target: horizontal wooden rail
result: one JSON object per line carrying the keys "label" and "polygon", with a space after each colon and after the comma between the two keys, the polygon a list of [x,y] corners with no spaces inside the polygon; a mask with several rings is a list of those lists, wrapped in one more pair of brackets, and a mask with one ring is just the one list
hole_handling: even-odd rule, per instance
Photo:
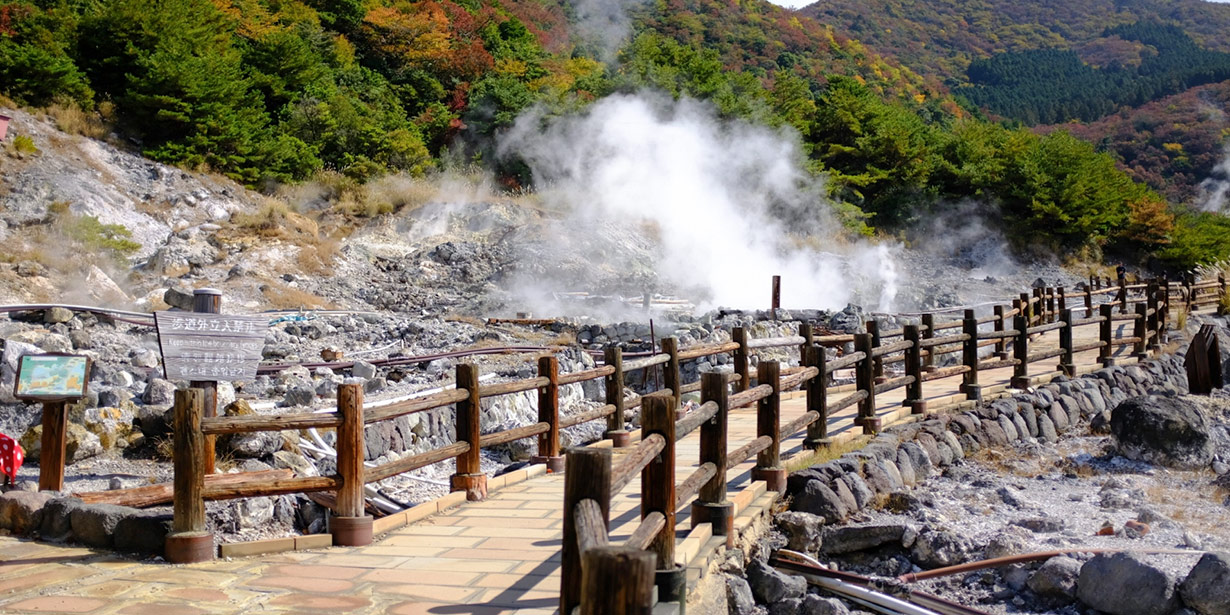
{"label": "horizontal wooden rail", "polygon": [[670,359],[670,354],[661,353],[647,357],[624,362],[623,367],[624,373],[646,368],[661,364],[667,363]]}
{"label": "horizontal wooden rail", "polygon": [[613,374],[616,369],[612,366],[607,366],[603,366],[581,371],[559,375],[558,384],[562,386],[599,378]]}
{"label": "horizontal wooden rail", "polygon": [[561,417],[559,424],[561,429],[573,426],[590,421],[606,417],[616,411],[616,406],[608,404],[588,411],[565,417]]}
{"label": "horizontal wooden rail", "polygon": [[988,331],[979,333],[979,340],[993,340],[1008,339],[1016,337],[1019,335],[1019,331],[1012,329],[1000,331]]}
{"label": "horizontal wooden rail", "polygon": [[874,385],[874,390],[877,395],[883,392],[889,391],[914,383],[915,377],[911,375],[904,376],[887,380],[879,384]]}
{"label": "horizontal wooden rail", "polygon": [[773,440],[771,436],[765,435],[759,437],[751,442],[727,454],[726,470],[728,470],[739,465],[748,459],[767,449],[773,444]]}
{"label": "horizontal wooden rail", "polygon": [[465,389],[450,389],[423,397],[378,407],[364,412],[364,420],[365,424],[391,419],[410,414],[435,409],[466,400],[470,394]]}
{"label": "horizontal wooden rail", "polygon": [[780,383],[780,390],[792,390],[809,380],[819,375],[819,369],[815,367],[807,367],[781,378]]}
{"label": "horizontal wooden rail", "polygon": [[717,403],[712,400],[703,404],[697,409],[688,414],[685,418],[681,419],[676,422],[676,441],[681,440],[704,423],[712,418],[717,414],[719,407]]}
{"label": "horizontal wooden rail", "polygon": [[253,481],[229,485],[205,484],[202,490],[203,500],[218,500],[248,497],[259,497],[320,491],[337,490],[343,482],[338,475],[328,476],[302,477]]}
{"label": "horizontal wooden rail", "polygon": [[679,360],[690,360],[716,354],[732,352],[739,348],[739,344],[734,342],[719,343],[707,344],[681,349],[678,354]]}
{"label": "horizontal wooden rail", "polygon": [[1065,322],[1059,321],[1060,322],[1050,323],[1026,328],[1027,333],[1031,335],[1041,334],[1052,331],[1059,330],[1067,326]]}
{"label": "horizontal wooden rail", "polygon": [[1071,322],[1071,326],[1075,327],[1098,324],[1101,324],[1102,319],[1099,315],[1098,317],[1092,317],[1081,319],[1075,319]]}
{"label": "horizontal wooden rail", "polygon": [[696,495],[702,486],[713,478],[717,472],[716,465],[711,462],[706,462],[698,467],[695,471],[679,484],[676,491],[675,508],[677,510],[690,502]]}
{"label": "horizontal wooden rail", "polygon": [[647,464],[665,448],[666,442],[662,435],[654,433],[648,436],[618,462],[612,470],[612,484],[611,491],[612,495],[618,494]]}
{"label": "horizontal wooden rail", "polygon": [[480,447],[485,447],[498,445],[548,432],[551,427],[550,423],[544,422],[537,423],[499,432],[481,435],[480,440]]}
{"label": "horizontal wooden rail", "polygon": [[963,327],[963,322],[959,320],[942,323],[938,323],[934,325],[934,330],[937,331],[959,328]]}
{"label": "horizontal wooden rail", "polygon": [[821,417],[817,411],[811,411],[805,413],[781,428],[779,431],[779,441],[787,438],[809,426]]}
{"label": "horizontal wooden rail", "polygon": [[1142,341],[1142,337],[1123,337],[1115,339],[1111,342],[1112,346],[1122,346],[1136,344]]}
{"label": "horizontal wooden rail", "polygon": [[[160,483],[136,487],[103,491],[74,493],[73,496],[89,504],[100,503],[112,504],[137,508],[145,508],[173,501],[173,483]],[[289,479],[295,474],[289,469],[272,469],[268,470],[227,474],[214,474],[204,475],[204,485],[221,484],[234,484],[272,479]]]}
{"label": "horizontal wooden rail", "polygon": [[854,334],[841,334],[839,335],[833,335],[815,336],[813,339],[814,343],[828,346],[841,344],[852,343],[854,339]]}
{"label": "horizontal wooden rail", "polygon": [[1008,358],[1004,359],[995,359],[980,361],[978,365],[980,370],[988,370],[1015,366],[1020,362],[1016,359],[1012,358]]}
{"label": "horizontal wooden rail", "polygon": [[827,409],[830,414],[834,413],[856,404],[869,396],[868,391],[860,390],[836,402],[827,405]]}
{"label": "horizontal wooden rail", "polygon": [[800,336],[783,336],[785,337],[766,338],[752,339],[748,340],[748,349],[757,349],[787,346],[797,346],[806,343],[806,339]]}
{"label": "horizontal wooden rail", "polygon": [[829,373],[852,366],[866,358],[866,354],[862,352],[854,352],[840,358],[827,362],[827,366],[826,371]]}
{"label": "horizontal wooden rail", "polygon": [[398,459],[374,468],[365,469],[364,482],[370,483],[462,455],[470,450],[470,444],[466,442],[458,442],[438,449]]}
{"label": "horizontal wooden rail", "polygon": [[266,431],[295,430],[314,428],[335,428],[341,425],[341,417],[338,413],[312,413],[203,417],[201,421],[201,432],[206,435],[233,434]]}
{"label": "horizontal wooden rail", "polygon": [[920,348],[924,349],[953,344],[963,343],[969,337],[964,333],[931,338],[920,340]]}
{"label": "horizontal wooden rail", "polygon": [[543,377],[534,378],[480,386],[480,397],[491,397],[517,393],[534,390],[546,386],[550,384],[550,379]]}
{"label": "horizontal wooden rail", "polygon": [[967,366],[961,365],[937,369],[933,371],[923,373],[921,379],[924,383],[935,380],[963,374],[967,373],[971,369]]}
{"label": "horizontal wooden rail", "polygon": [[655,511],[645,516],[637,527],[625,541],[623,545],[627,548],[642,550],[647,549],[654,539],[665,528],[665,518],[663,514]]}
{"label": "horizontal wooden rail", "polygon": [[886,355],[903,351],[913,347],[913,341],[901,341],[890,344],[883,345],[873,349],[872,353],[873,357],[882,357]]}
{"label": "horizontal wooden rail", "polygon": [[609,541],[608,535],[600,504],[592,499],[584,499],[577,503],[574,509],[575,526],[579,551],[583,554],[593,548],[607,545]]}
{"label": "horizontal wooden rail", "polygon": [[729,397],[729,407],[733,409],[745,406],[754,403],[769,396],[773,393],[773,387],[768,384],[762,384],[742,392],[734,394]]}
{"label": "horizontal wooden rail", "polygon": [[1134,321],[1139,319],[1142,317],[1140,314],[1130,313],[1128,314],[1117,314],[1111,317],[1112,322],[1119,322]]}
{"label": "horizontal wooden rail", "polygon": [[1105,344],[1100,340],[1098,341],[1093,341],[1080,344],[1074,344],[1072,349],[1073,353],[1078,353],[1101,348]]}
{"label": "horizontal wooden rail", "polygon": [[1028,363],[1032,363],[1056,357],[1062,356],[1066,352],[1062,349],[1056,349],[1052,350],[1049,350],[1031,353],[1028,356]]}

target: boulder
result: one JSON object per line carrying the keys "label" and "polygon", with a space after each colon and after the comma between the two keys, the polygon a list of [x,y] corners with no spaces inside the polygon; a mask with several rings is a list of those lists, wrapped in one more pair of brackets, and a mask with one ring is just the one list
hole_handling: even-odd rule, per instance
{"label": "boulder", "polygon": [[187,311],[193,311],[194,307],[194,295],[192,289],[172,287],[166,290],[163,295],[163,301],[172,307]]}
{"label": "boulder", "polygon": [[920,566],[924,568],[934,568],[950,566],[970,560],[977,549],[969,539],[957,533],[944,530],[930,529],[919,533],[910,552],[911,559]]}
{"label": "boulder", "polygon": [[108,504],[83,504],[71,510],[70,519],[73,534],[76,540],[88,546],[99,548],[110,548],[114,546],[114,539],[115,529],[120,520],[132,513],[134,509]]}
{"label": "boulder", "polygon": [[1099,554],[1088,561],[1082,566],[1077,582],[1077,597],[1087,606],[1112,615],[1166,615],[1178,608],[1179,602],[1174,581],[1167,572],[1148,563],[1138,555],[1121,552],[1112,554]]}
{"label": "boulder", "polygon": [[1225,615],[1230,613],[1230,553],[1222,552],[1210,552],[1204,554],[1179,587],[1180,596],[1185,604],[1203,615]]}
{"label": "boulder", "polygon": [[64,542],[73,537],[71,521],[71,515],[73,511],[84,505],[80,499],[69,497],[61,497],[49,500],[43,508],[43,516],[39,532],[42,539],[57,542]]}
{"label": "boulder", "polygon": [[1174,397],[1142,396],[1128,399],[1114,408],[1111,418],[1111,432],[1119,453],[1128,458],[1182,469],[1200,469],[1208,466],[1212,460],[1214,449],[1208,421],[1200,407],[1184,398]]}
{"label": "boulder", "polygon": [[120,519],[116,525],[114,532],[114,546],[118,551],[148,554],[162,554],[166,537],[172,523],[172,515],[150,511],[134,511]]}
{"label": "boulder", "polygon": [[1049,559],[1035,572],[1028,578],[1027,585],[1034,593],[1049,601],[1067,603],[1075,600],[1077,582],[1082,566],[1080,562],[1070,557],[1062,556],[1057,556]]}
{"label": "boulder", "polygon": [[726,592],[729,615],[750,615],[755,612],[755,600],[748,582],[744,578],[733,575],[726,575]]}
{"label": "boulder", "polygon": [[[88,431],[80,424],[73,422],[68,422],[65,436],[66,444],[66,453],[65,457],[68,463],[84,460],[99,455],[104,451],[98,436]],[[20,439],[20,443],[25,452],[25,459],[30,460],[38,460],[41,455],[42,433],[42,424],[36,424],[28,429]]]}
{"label": "boulder", "polygon": [[819,480],[812,480],[806,484],[802,492],[797,495],[792,502],[790,507],[791,511],[805,512],[813,514],[823,518],[826,523],[837,523],[843,521],[849,514],[849,510],[833,490]]}
{"label": "boulder", "polygon": [[816,594],[807,594],[803,599],[799,611],[800,615],[849,615],[849,611],[844,602],[835,598],[827,597],[822,597]]}
{"label": "boulder", "polygon": [[43,316],[44,323],[49,324],[63,323],[71,321],[74,316],[73,312],[67,308],[59,307],[53,307],[44,311]]}
{"label": "boulder", "polygon": [[902,524],[878,524],[874,525],[830,527],[824,527],[820,540],[824,553],[835,555],[872,549],[886,544],[895,543],[899,545],[908,528]]}
{"label": "boulder", "polygon": [[11,491],[0,495],[0,529],[6,529],[17,535],[27,535],[41,527],[44,505],[54,497],[47,493],[22,491]]}
{"label": "boulder", "polygon": [[747,580],[753,595],[759,604],[773,604],[780,601],[793,598],[800,598],[806,593],[807,583],[802,577],[787,575],[758,560],[750,563],[747,568]]}
{"label": "boulder", "polygon": [[367,380],[375,377],[377,373],[377,368],[371,363],[364,361],[356,361],[351,369],[351,374],[353,377],[360,378]]}
{"label": "boulder", "polygon": [[171,406],[174,402],[174,397],[176,388],[175,384],[167,380],[159,378],[152,378],[148,383],[145,390],[142,395],[142,400],[146,405],[155,406]]}
{"label": "boulder", "polygon": [[824,524],[824,519],[816,515],[804,512],[786,511],[778,514],[775,519],[778,526],[787,538],[787,548],[796,551],[808,553],[815,553],[820,549],[821,545],[822,528]]}

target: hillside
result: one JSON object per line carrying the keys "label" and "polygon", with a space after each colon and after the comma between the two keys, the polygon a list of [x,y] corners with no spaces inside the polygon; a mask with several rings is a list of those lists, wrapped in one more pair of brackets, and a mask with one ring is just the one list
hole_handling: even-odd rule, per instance
{"label": "hillside", "polygon": [[[401,211],[411,199],[392,193],[375,200],[355,197],[384,176],[434,177],[440,172],[483,170],[512,192],[542,189],[552,177],[539,152],[518,149],[512,136],[543,130],[554,123],[594,121],[627,101],[652,126],[676,131],[672,120],[694,118],[688,138],[714,132],[725,151],[746,150],[745,142],[772,141],[770,149],[792,178],[784,191],[770,186],[740,206],[797,210],[809,223],[784,229],[791,241],[808,244],[876,235],[908,240],[925,233],[931,217],[959,202],[978,203],[976,213],[1021,252],[1099,258],[1104,254],[1181,269],[1230,253],[1230,231],[1223,219],[1171,211],[1163,196],[1114,167],[1114,159],[1063,133],[1043,135],[981,119],[944,91],[937,72],[919,73],[826,23],[760,1],[674,0],[609,6],[602,10],[553,0],[378,1],[336,0],[289,4],[256,0],[122,0],[85,4],[62,0],[22,0],[0,8],[0,93],[26,109],[48,109],[68,131],[111,141],[161,163],[223,175],[269,195],[283,186],[312,182],[327,196],[294,205],[289,213],[330,229]],[[757,175],[765,158],[750,150],[751,166],[728,154],[717,180],[686,191],[701,195],[733,174]],[[8,153],[18,156],[38,143],[12,141]],[[1222,52],[1199,47],[1219,70]],[[575,137],[546,149],[573,146]],[[684,210],[697,203],[664,204]]]}

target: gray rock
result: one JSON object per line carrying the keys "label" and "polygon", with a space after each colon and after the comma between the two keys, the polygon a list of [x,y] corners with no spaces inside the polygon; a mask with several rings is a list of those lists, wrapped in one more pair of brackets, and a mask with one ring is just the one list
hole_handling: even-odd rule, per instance
{"label": "gray rock", "polygon": [[802,615],[849,615],[849,611],[843,602],[837,599],[828,597],[822,597],[816,594],[808,594],[803,598],[799,613]]}
{"label": "gray rock", "polygon": [[43,316],[44,323],[49,324],[63,323],[71,321],[74,316],[73,312],[67,308],[59,307],[53,307],[44,311]]}
{"label": "gray rock", "polygon": [[782,600],[793,598],[800,598],[806,593],[807,585],[805,580],[801,577],[789,575],[780,572],[763,562],[756,560],[749,564],[747,570],[747,580],[753,595],[759,604],[772,604]]}
{"label": "gray rock", "polygon": [[965,452],[961,444],[956,435],[949,431],[945,431],[941,437],[942,442],[946,444],[952,451],[956,458],[960,459],[965,457]]}
{"label": "gray rock", "polygon": [[80,499],[68,497],[50,499],[43,508],[43,516],[39,532],[42,539],[57,542],[63,542],[72,538],[71,513],[79,507],[84,505]]}
{"label": "gray rock", "polygon": [[1039,433],[1037,437],[1040,441],[1047,442],[1058,442],[1058,436],[1055,425],[1049,416],[1045,413],[1039,413],[1037,417],[1038,427]]}
{"label": "gray rock", "polygon": [[849,488],[857,504],[857,508],[861,510],[871,504],[875,500],[875,495],[863,478],[856,473],[847,473],[840,478]]}
{"label": "gray rock", "polygon": [[842,521],[848,516],[850,512],[835,492],[820,480],[812,480],[806,484],[802,492],[795,497],[790,506],[790,510],[810,513],[822,517],[828,523],[837,523]]}
{"label": "gray rock", "polygon": [[1070,557],[1062,556],[1058,556],[1048,559],[1029,579],[1026,584],[1033,592],[1050,601],[1067,603],[1075,600],[1077,583],[1082,566],[1080,562]]}
{"label": "gray rock", "polygon": [[73,535],[76,540],[88,546],[99,548],[110,548],[114,546],[114,537],[115,529],[120,520],[132,513],[134,509],[108,504],[82,504],[71,511],[70,518]]}
{"label": "gray rock", "polygon": [[898,450],[896,462],[897,467],[902,477],[903,483],[907,486],[914,486],[917,482],[914,463],[911,460],[907,452],[903,448]]}
{"label": "gray rock", "polygon": [[1013,524],[1024,528],[1036,533],[1049,533],[1060,532],[1065,528],[1065,524],[1063,520],[1059,518],[1045,517],[1032,517],[1030,518],[1020,519],[1013,521]]}
{"label": "gray rock", "polygon": [[153,439],[166,436],[172,431],[173,423],[173,410],[165,406],[147,406],[138,407],[135,423],[145,437]]}
{"label": "gray rock", "polygon": [[1196,469],[1207,467],[1213,458],[1213,447],[1208,420],[1200,407],[1181,397],[1145,396],[1128,399],[1113,409],[1111,420],[1111,430],[1119,453],[1130,459],[1146,461],[1177,468]]}
{"label": "gray rock", "polygon": [[114,546],[118,551],[148,554],[162,554],[166,537],[172,521],[172,514],[162,514],[150,511],[135,511],[119,520],[115,527],[114,534]]}
{"label": "gray rock", "polygon": [[0,495],[0,529],[6,529],[17,535],[27,535],[40,528],[44,514],[43,509],[45,505],[53,497],[49,493],[21,491],[10,491]]}
{"label": "gray rock", "polygon": [[1077,583],[1077,595],[1081,602],[1090,607],[1114,615],[1166,615],[1179,607],[1174,580],[1164,571],[1148,563],[1138,555],[1120,552],[1120,553],[1096,555],[1082,566]]}
{"label": "gray rock", "polygon": [[303,456],[289,451],[279,450],[272,453],[274,467],[292,469],[296,476],[314,476],[318,475],[317,468]]}
{"label": "gray rock", "polygon": [[282,449],[284,443],[280,432],[261,431],[241,434],[235,434],[226,439],[225,448],[233,453],[236,457],[245,458],[259,458],[264,457]]}
{"label": "gray rock", "polygon": [[163,301],[170,306],[186,311],[193,311],[194,307],[194,297],[192,289],[186,289],[174,287],[168,289],[164,292]]}
{"label": "gray rock", "polygon": [[866,550],[892,543],[900,544],[907,530],[907,526],[902,524],[878,524],[874,525],[826,527],[822,531],[821,546],[826,554],[841,554]]}
{"label": "gray rock", "polygon": [[801,598],[788,598],[768,605],[768,615],[799,615],[802,602]]}
{"label": "gray rock", "polygon": [[1230,553],[1222,552],[1210,552],[1204,554],[1179,587],[1179,592],[1183,602],[1203,615],[1223,615],[1230,614]]}
{"label": "gray rock", "polygon": [[977,549],[968,538],[950,531],[930,529],[920,532],[910,552],[911,559],[920,566],[926,568],[935,568],[949,566],[970,560]]}
{"label": "gray rock", "polygon": [[310,406],[315,402],[316,396],[316,389],[309,384],[297,384],[289,388],[284,396],[283,403],[286,406]]}
{"label": "gray rock", "polygon": [[853,513],[859,510],[858,504],[856,499],[843,479],[839,478],[832,481],[832,489],[850,513]]}
{"label": "gray rock", "polygon": [[356,361],[351,370],[351,376],[364,379],[370,379],[375,377],[377,373],[377,368],[372,364],[365,361]]}
{"label": "gray rock", "polygon": [[823,517],[803,512],[787,511],[778,514],[775,519],[778,526],[787,538],[787,548],[792,550],[809,553],[815,553],[821,546],[821,532],[824,521]]}
{"label": "gray rock", "polygon": [[155,406],[169,406],[173,404],[176,387],[174,383],[160,378],[154,378],[149,381],[145,390],[142,395],[142,400],[146,405]]}
{"label": "gray rock", "polygon": [[733,575],[726,575],[726,592],[729,615],[751,615],[755,610],[755,600],[748,582],[744,578]]}
{"label": "gray rock", "polygon": [[72,351],[72,343],[66,336],[41,329],[36,329],[17,333],[9,337],[7,341],[31,344],[45,352],[60,353],[67,353]]}
{"label": "gray rock", "polygon": [[274,515],[274,498],[268,497],[253,497],[239,500],[232,505],[232,509],[236,523],[239,529],[253,528],[260,527],[270,522]]}

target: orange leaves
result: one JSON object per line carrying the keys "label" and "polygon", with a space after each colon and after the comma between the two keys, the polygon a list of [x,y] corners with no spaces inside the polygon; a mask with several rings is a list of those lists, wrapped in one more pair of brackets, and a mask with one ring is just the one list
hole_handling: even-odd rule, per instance
{"label": "orange leaves", "polygon": [[1128,203],[1129,211],[1129,222],[1124,234],[1128,239],[1152,245],[1162,245],[1170,242],[1170,237],[1174,229],[1175,220],[1168,208],[1166,201],[1157,195],[1148,195]]}
{"label": "orange leaves", "polygon": [[448,17],[441,6],[434,2],[421,2],[413,4],[401,3],[391,7],[377,7],[368,12],[361,27],[366,38],[372,42],[378,51],[402,63],[434,68],[446,65],[449,61],[451,50],[451,36]]}

